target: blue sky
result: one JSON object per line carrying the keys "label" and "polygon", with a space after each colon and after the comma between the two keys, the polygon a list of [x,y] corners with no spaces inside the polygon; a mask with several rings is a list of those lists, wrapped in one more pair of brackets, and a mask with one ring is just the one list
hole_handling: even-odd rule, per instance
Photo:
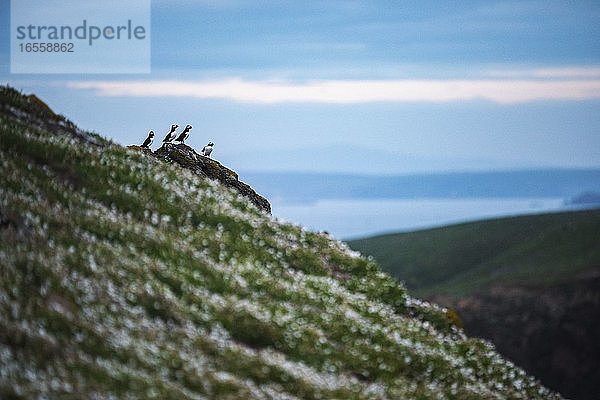
{"label": "blue sky", "polygon": [[148,129],[154,129],[161,138],[172,122],[195,125],[188,143],[199,149],[210,140],[216,142],[214,157],[240,171],[262,170],[281,171],[291,170],[399,174],[412,172],[541,167],[600,167],[600,3],[592,1],[332,1],[152,0],[152,74],[124,75],[29,75],[8,73],[9,1],[0,0],[0,80],[26,92],[33,92],[86,129],[96,131],[123,144],[142,142]]}

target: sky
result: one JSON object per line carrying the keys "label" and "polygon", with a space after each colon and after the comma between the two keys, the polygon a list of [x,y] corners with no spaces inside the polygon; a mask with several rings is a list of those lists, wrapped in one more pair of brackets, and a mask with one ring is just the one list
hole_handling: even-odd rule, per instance
{"label": "sky", "polygon": [[378,174],[548,167],[600,168],[600,3],[596,1],[341,1],[153,0],[151,8],[151,73],[143,74],[10,74],[9,35],[10,1],[0,0],[0,80],[27,93],[34,93],[83,128],[94,131],[125,145],[142,142],[150,128],[161,138],[173,123],[194,125],[188,143],[200,150],[209,140],[215,142],[214,158],[239,171],[313,171]]}

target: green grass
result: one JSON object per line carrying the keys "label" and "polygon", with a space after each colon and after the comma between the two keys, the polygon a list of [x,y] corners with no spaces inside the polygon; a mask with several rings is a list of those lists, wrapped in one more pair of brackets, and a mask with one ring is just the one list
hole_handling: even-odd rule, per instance
{"label": "green grass", "polygon": [[374,257],[383,269],[405,282],[406,286],[421,296],[439,294],[464,295],[484,288],[493,283],[515,283],[532,286],[544,286],[567,280],[586,268],[600,265],[600,210],[580,211],[524,216],[481,221],[407,233],[383,235],[349,242],[351,248]]}
{"label": "green grass", "polygon": [[[105,398],[218,399],[559,399],[514,365],[500,357],[489,343],[468,337],[451,323],[446,309],[415,299],[374,263],[324,235],[281,223],[254,207],[246,198],[212,181],[204,180],[182,168],[104,141],[97,147],[64,135],[60,136],[0,113],[0,397],[12,399],[48,398],[57,399]],[[30,113],[35,107],[26,97],[18,97],[8,88],[0,89],[0,101]]]}

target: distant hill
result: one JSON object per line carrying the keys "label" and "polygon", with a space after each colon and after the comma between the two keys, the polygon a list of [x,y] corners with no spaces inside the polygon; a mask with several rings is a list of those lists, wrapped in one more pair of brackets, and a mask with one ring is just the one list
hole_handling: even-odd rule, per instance
{"label": "distant hill", "polygon": [[585,192],[568,200],[567,204],[578,206],[596,207],[600,207],[600,192]]}
{"label": "distant hill", "polygon": [[222,180],[209,179],[196,168],[221,168],[211,162],[202,167],[191,159],[201,157],[180,145],[152,153],[125,148],[82,131],[33,96],[26,96],[6,86],[0,88],[0,399],[213,399],[217,400],[416,399],[561,399],[519,368],[501,357],[488,342],[467,337],[446,309],[414,298],[379,266],[326,235],[276,221],[245,186],[222,184],[237,179],[228,171]]}
{"label": "distant hill", "polygon": [[280,173],[279,166],[285,165],[289,171],[299,171],[319,173],[323,171],[334,171],[340,174],[355,172],[360,169],[361,173],[373,175],[382,174],[388,171],[397,171],[403,174],[423,174],[433,171],[445,171],[450,166],[456,170],[493,170],[501,168],[505,164],[500,161],[486,158],[469,158],[444,155],[432,156],[403,153],[399,151],[370,148],[368,144],[357,145],[316,143],[308,147],[291,149],[277,149],[278,143],[273,143],[274,149],[261,152],[260,157],[256,157],[256,153],[249,153],[227,154],[229,159],[238,161],[239,169],[245,173],[249,171],[268,171]]}
{"label": "distant hill", "polygon": [[348,242],[352,248],[364,254],[373,256],[384,269],[406,283],[407,287],[422,296],[446,294],[461,295],[472,293],[494,283],[516,283],[534,286],[545,286],[568,279],[580,271],[600,264],[600,209],[583,211],[556,213],[505,218],[460,224],[414,232],[382,235]]}
{"label": "distant hill", "polygon": [[574,399],[596,399],[600,389],[600,372],[597,361],[600,355],[600,209],[583,211],[495,219],[407,233],[383,235],[349,242],[350,247],[372,257],[418,295],[456,310],[463,322],[467,333],[492,340],[503,354],[521,365],[547,385]]}
{"label": "distant hill", "polygon": [[[327,199],[403,199],[428,198],[561,198],[566,201],[585,192],[600,192],[600,169],[540,169],[534,170],[440,173],[401,175],[396,176],[289,172],[285,173],[245,173],[244,176],[252,180],[257,189],[271,198],[286,202],[308,202]],[[362,160],[356,163],[369,162]]]}

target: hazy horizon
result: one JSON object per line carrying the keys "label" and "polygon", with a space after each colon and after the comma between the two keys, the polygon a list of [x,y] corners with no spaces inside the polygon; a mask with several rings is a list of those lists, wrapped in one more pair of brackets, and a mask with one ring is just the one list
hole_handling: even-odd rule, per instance
{"label": "hazy horizon", "polygon": [[241,179],[251,182],[254,188],[271,202],[273,215],[288,221],[298,223],[311,230],[328,231],[337,238],[348,239],[389,232],[417,230],[482,219],[537,213],[600,207],[600,169],[577,170],[559,169],[541,169],[514,171],[410,174],[406,175],[369,175],[322,173],[288,173],[282,172],[241,174]]}

